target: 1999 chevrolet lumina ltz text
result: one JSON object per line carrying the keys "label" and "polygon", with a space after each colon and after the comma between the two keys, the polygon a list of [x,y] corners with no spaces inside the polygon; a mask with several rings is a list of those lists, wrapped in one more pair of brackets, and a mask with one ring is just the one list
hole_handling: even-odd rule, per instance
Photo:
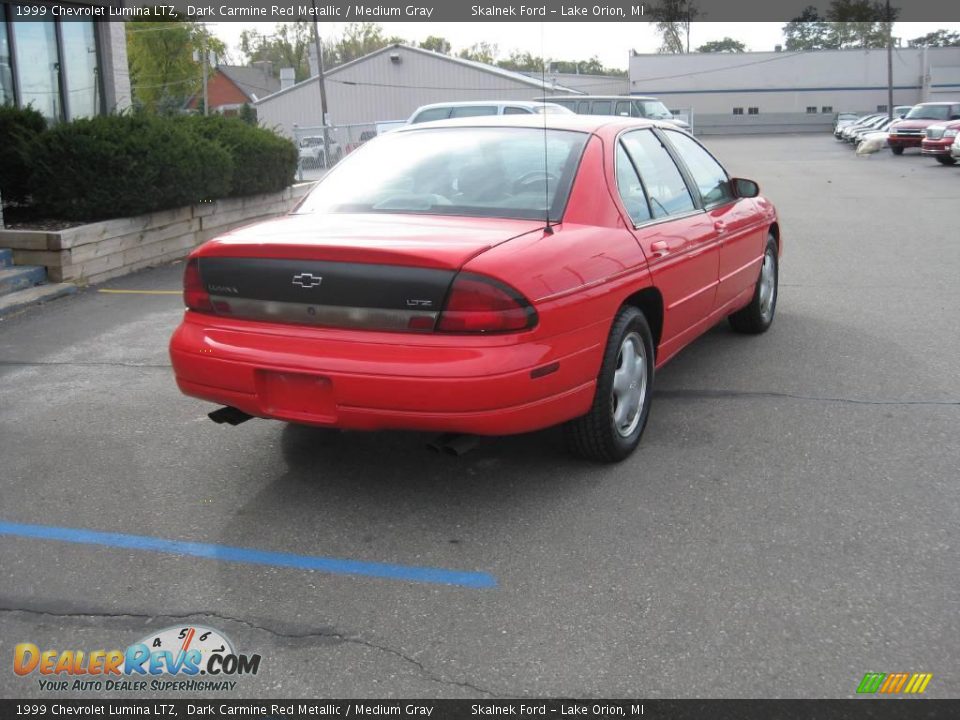
{"label": "1999 chevrolet lumina ltz text", "polygon": [[724,317],[740,333],[762,333],[772,324],[776,307],[781,234],[775,209],[752,181],[732,178],[700,143],[671,124],[623,118],[558,115],[471,119],[413,126],[371,140],[334,168],[292,214],[225,234],[192,252],[184,275],[186,313],[169,344],[178,385],[185,394],[225,405],[234,418],[261,417],[351,430],[407,429],[488,435],[522,433],[563,423],[573,451],[599,461],[620,461],[636,449],[649,415],[655,370]]}

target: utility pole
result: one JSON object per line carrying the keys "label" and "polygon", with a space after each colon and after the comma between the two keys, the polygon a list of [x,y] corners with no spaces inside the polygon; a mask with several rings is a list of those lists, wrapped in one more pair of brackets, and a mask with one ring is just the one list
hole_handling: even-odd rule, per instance
{"label": "utility pole", "polygon": [[208,64],[209,54],[206,42],[204,42],[202,53],[202,82],[203,96],[204,116],[209,116],[208,84]]}
{"label": "utility pole", "polygon": [[321,110],[323,130],[323,136],[324,166],[329,169],[331,159],[330,144],[329,137],[327,99],[325,85],[325,72],[323,55],[318,26],[316,0],[312,0],[313,18],[313,32],[315,45],[317,54],[318,76],[318,80],[321,104]]}
{"label": "utility pole", "polygon": [[894,115],[893,92],[893,75],[892,52],[892,22],[890,0],[886,0],[887,49],[888,92],[888,117],[891,121]]}

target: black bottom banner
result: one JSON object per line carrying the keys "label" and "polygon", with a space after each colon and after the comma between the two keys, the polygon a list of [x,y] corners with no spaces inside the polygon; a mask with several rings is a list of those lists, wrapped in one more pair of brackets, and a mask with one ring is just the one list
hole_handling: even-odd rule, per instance
{"label": "black bottom banner", "polygon": [[74,700],[32,701],[0,700],[0,719],[31,718],[106,718],[135,717],[168,718],[269,718],[275,720],[301,720],[307,718],[428,718],[435,720],[502,717],[519,718],[641,718],[653,720],[952,720],[960,718],[960,700],[884,699],[864,699],[848,700],[496,700],[203,700]]}

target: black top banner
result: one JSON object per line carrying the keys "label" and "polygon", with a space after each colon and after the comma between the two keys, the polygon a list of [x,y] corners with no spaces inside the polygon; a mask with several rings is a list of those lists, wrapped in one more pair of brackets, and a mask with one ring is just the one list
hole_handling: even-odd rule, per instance
{"label": "black top banner", "polygon": [[547,718],[582,719],[639,718],[653,720],[953,720],[960,717],[960,700],[886,699],[863,698],[851,700],[614,700],[588,699],[552,700],[520,699],[496,700],[237,700],[198,699],[194,700],[0,700],[0,718],[7,720],[17,719],[152,717],[157,718],[268,718],[274,720],[299,720],[323,718],[370,718],[417,718],[433,720],[462,720],[472,718]]}
{"label": "black top banner", "polygon": [[[57,18],[91,18],[104,21],[194,19],[215,22],[251,22],[311,20],[326,22],[459,22],[495,21],[504,22],[649,22],[657,20],[658,2],[647,0],[533,0],[522,2],[511,0],[371,0],[359,2],[340,0],[234,0],[230,2],[196,0],[161,3],[156,0],[123,0],[80,2],[49,2],[41,0],[36,3],[25,2],[13,6],[17,13],[32,12],[32,19]],[[831,0],[689,0],[696,22],[742,22],[769,21],[786,22],[796,18],[812,6],[822,18],[827,18]],[[895,21],[949,22],[960,21],[960,3],[940,0],[892,0],[891,12]],[[874,4],[875,22],[884,20],[886,10],[882,2]],[[43,13],[34,9],[41,7],[47,8]]]}

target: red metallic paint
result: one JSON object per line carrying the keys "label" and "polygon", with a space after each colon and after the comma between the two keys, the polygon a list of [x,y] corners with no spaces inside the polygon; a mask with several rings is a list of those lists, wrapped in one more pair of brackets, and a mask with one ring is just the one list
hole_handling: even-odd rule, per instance
{"label": "red metallic paint", "polygon": [[[496,335],[412,334],[267,323],[187,311],[169,346],[178,385],[185,394],[238,408],[252,415],[317,425],[359,429],[410,429],[495,435],[518,433],[552,426],[586,413],[591,405],[604,347],[615,313],[634,294],[652,287],[663,299],[662,333],[656,359],[657,368],[710,326],[750,302],[768,235],[777,213],[765,198],[741,199],[719,208],[635,228],[619,199],[612,152],[622,131],[657,124],[629,119],[550,116],[550,127],[591,131],[562,222],[546,232],[541,221],[402,215],[290,215],[235,231],[195,249],[191,257],[229,256],[363,262],[458,269],[500,280],[524,295],[536,309],[539,323],[528,331]],[[472,120],[460,124],[525,124],[524,120]],[[558,369],[538,377],[536,370],[555,363]]]}

